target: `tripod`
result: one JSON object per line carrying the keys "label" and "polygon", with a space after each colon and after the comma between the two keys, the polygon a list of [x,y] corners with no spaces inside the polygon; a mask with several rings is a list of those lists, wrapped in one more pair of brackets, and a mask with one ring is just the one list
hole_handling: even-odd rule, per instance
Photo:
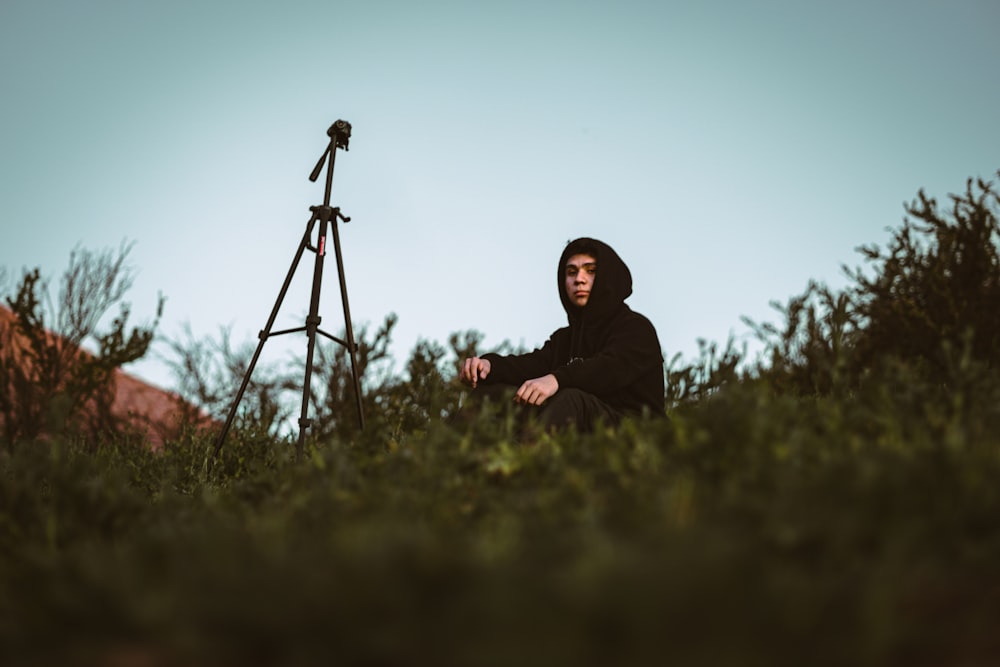
{"label": "tripod", "polygon": [[[264,345],[268,337],[305,331],[308,340],[296,456],[301,461],[306,431],[312,424],[308,411],[311,394],[311,381],[316,335],[320,334],[344,346],[349,352],[360,429],[364,429],[365,424],[355,343],[348,301],[337,221],[349,222],[350,218],[343,215],[338,207],[330,207],[330,201],[336,151],[339,147],[347,152],[351,133],[351,124],[339,119],[327,131],[330,141],[309,177],[313,183],[317,180],[325,164],[327,168],[324,201],[323,205],[309,207],[312,214],[266,325],[258,334],[259,342],[216,444],[211,459],[216,459],[234,420],[239,405]],[[275,332],[270,332],[305,249],[315,252],[315,258],[309,311],[304,326]],[[333,336],[319,328],[321,318],[318,313],[328,226],[332,231],[345,323],[346,340]],[[310,244],[313,229],[319,221],[319,229],[316,247]]]}

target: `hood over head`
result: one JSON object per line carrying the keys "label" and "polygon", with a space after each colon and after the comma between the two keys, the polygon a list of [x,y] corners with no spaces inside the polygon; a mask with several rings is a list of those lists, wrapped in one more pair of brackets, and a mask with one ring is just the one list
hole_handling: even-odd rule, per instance
{"label": "hood over head", "polygon": [[[582,237],[570,242],[562,252],[557,270],[557,283],[561,302],[571,322],[583,320],[591,322],[605,318],[615,313],[622,305],[625,299],[632,294],[632,279],[630,271],[623,261],[611,247],[600,241],[592,238]],[[597,261],[597,269],[591,294],[586,305],[579,307],[570,302],[565,290],[565,266],[570,257],[577,254],[588,254],[594,256]]]}

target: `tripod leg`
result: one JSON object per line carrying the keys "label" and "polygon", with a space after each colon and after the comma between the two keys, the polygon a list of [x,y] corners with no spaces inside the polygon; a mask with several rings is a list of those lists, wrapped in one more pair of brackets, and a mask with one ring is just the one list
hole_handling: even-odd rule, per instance
{"label": "tripod leg", "polygon": [[311,426],[312,420],[308,418],[308,412],[311,394],[311,379],[317,330],[322,318],[318,315],[328,222],[332,210],[328,207],[322,207],[319,214],[320,226],[315,260],[309,312],[306,321],[306,328],[308,339],[304,381],[296,455],[297,460],[301,460],[307,428]]}
{"label": "tripod leg", "polygon": [[258,333],[259,342],[227,417],[225,424],[218,438],[210,459],[210,464],[217,456],[233,423],[238,407],[247,387],[264,345],[269,336],[278,312],[292,280],[303,253],[308,244],[317,216],[315,212],[308,222],[306,229],[264,329]]}
{"label": "tripod leg", "polygon": [[365,422],[355,342],[348,300],[345,276],[343,266],[338,228],[335,219],[333,227],[334,246],[345,321],[345,329],[351,361],[351,366],[356,399],[357,413],[361,430],[365,429]]}

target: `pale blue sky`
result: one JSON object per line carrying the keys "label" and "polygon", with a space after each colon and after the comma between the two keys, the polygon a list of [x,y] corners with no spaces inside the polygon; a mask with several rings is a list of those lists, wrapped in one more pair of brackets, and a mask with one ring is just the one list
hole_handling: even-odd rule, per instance
{"label": "pale blue sky", "polygon": [[[775,320],[769,301],[799,293],[811,278],[842,285],[841,263],[858,264],[857,245],[885,242],[920,187],[942,198],[973,176],[991,177],[1000,166],[1000,3],[995,0],[785,2],[312,2],[5,0],[0,5],[0,264],[18,275],[25,265],[58,275],[77,242],[96,249],[131,239],[138,280],[130,295],[135,316],[151,318],[158,290],[168,296],[162,332],[175,335],[185,320],[201,335],[231,324],[238,340],[252,340],[265,322],[323,184],[306,179],[327,142],[326,129],[340,117],[354,124],[350,153],[338,152],[333,201],[354,219],[340,230],[354,321],[377,326],[389,311],[399,315],[394,352],[402,361],[419,336],[443,342],[453,330],[480,329],[491,345],[507,339],[534,347],[565,321],[556,292],[553,265],[568,238],[594,235],[615,247],[634,272],[635,292],[629,303],[656,324],[666,355],[694,356],[697,337],[720,341],[747,333],[739,316]],[[308,306],[313,256],[305,256],[276,326],[298,326]],[[324,281],[323,328],[335,333],[343,326],[335,267],[329,261]],[[304,339],[286,337],[265,346],[265,363],[305,349]],[[170,378],[154,363],[132,369],[163,385]]]}

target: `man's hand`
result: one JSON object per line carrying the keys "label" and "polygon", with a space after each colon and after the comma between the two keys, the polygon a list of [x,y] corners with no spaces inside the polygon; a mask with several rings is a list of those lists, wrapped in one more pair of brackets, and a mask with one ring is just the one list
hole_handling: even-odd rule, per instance
{"label": "man's hand", "polygon": [[515,396],[515,401],[522,404],[541,405],[549,398],[557,392],[560,387],[556,378],[552,373],[541,377],[525,381],[518,390]]}
{"label": "man's hand", "polygon": [[492,366],[488,360],[477,357],[472,357],[464,361],[460,373],[460,380],[475,389],[479,379],[485,379],[489,374]]}

